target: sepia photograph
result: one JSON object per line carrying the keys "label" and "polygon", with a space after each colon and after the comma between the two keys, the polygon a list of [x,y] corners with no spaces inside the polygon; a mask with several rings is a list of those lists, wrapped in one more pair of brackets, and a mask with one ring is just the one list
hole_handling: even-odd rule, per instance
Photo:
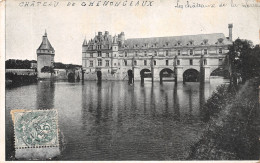
{"label": "sepia photograph", "polygon": [[5,50],[3,68],[5,79],[2,83],[5,92],[0,100],[5,101],[4,118],[4,139],[5,161],[158,161],[253,160],[260,160],[260,1],[255,0],[139,0],[26,0],[5,0]]}

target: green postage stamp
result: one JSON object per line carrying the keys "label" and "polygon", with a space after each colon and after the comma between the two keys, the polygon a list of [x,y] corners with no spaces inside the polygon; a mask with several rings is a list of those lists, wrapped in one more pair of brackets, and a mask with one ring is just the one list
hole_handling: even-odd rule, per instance
{"label": "green postage stamp", "polygon": [[57,110],[32,110],[28,111],[24,110],[22,111],[16,110],[18,111],[13,111],[14,130],[15,138],[15,148],[17,149],[32,148],[53,147],[58,147],[59,145],[58,130],[58,119]]}

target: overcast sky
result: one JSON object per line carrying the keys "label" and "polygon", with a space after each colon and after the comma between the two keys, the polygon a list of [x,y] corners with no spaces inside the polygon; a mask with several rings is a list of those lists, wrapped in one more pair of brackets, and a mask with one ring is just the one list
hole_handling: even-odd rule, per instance
{"label": "overcast sky", "polygon": [[[256,10],[260,8],[233,8],[227,7],[223,8],[197,9],[175,9],[176,0],[163,0],[153,2],[153,7],[81,7],[81,1],[75,1],[76,7],[66,7],[67,1],[61,1],[57,7],[18,7],[21,1],[15,0],[7,0],[6,13],[6,59],[37,59],[36,50],[40,45],[45,29],[47,30],[49,40],[55,50],[55,62],[81,64],[81,48],[84,38],[88,40],[92,38],[98,31],[109,31],[110,34],[114,35],[124,31],[126,38],[155,37],[168,36],[190,35],[206,33],[223,33],[228,37],[228,24],[233,22],[233,39],[240,38],[252,40],[254,44],[259,44],[260,11]],[[206,2],[217,2],[215,0]]]}

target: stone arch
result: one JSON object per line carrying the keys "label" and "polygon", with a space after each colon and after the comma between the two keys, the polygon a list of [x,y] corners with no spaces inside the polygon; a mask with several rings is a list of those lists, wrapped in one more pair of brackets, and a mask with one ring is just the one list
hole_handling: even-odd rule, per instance
{"label": "stone arch", "polygon": [[68,81],[71,82],[75,82],[75,73],[71,72],[69,73],[68,74]]}
{"label": "stone arch", "polygon": [[144,70],[143,68],[140,72],[141,79],[143,76],[143,78],[152,77],[151,70],[150,70],[146,68]]}
{"label": "stone arch", "polygon": [[163,68],[160,72],[159,74],[160,78],[160,82],[162,82],[163,78],[171,78],[175,77],[174,71],[169,68]]}
{"label": "stone arch", "polygon": [[183,82],[199,82],[200,72],[198,70],[192,68],[185,70],[183,73]]}
{"label": "stone arch", "polygon": [[212,68],[210,72],[210,76],[221,76],[227,78],[229,77],[229,71],[228,70],[223,68],[224,67],[215,67],[213,68]]}

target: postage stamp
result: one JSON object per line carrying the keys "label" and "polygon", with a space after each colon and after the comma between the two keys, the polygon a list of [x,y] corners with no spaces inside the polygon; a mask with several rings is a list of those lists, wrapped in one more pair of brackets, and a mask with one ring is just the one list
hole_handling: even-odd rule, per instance
{"label": "postage stamp", "polygon": [[10,113],[12,114],[14,123],[15,145],[16,150],[17,149],[30,148],[53,147],[58,147],[59,143],[58,132],[58,117],[57,110],[45,110],[15,111],[14,109],[14,111]]}

